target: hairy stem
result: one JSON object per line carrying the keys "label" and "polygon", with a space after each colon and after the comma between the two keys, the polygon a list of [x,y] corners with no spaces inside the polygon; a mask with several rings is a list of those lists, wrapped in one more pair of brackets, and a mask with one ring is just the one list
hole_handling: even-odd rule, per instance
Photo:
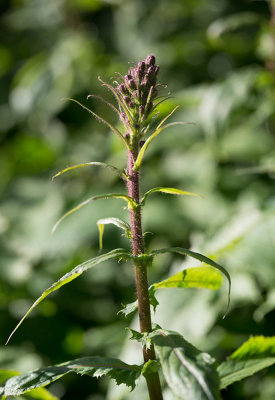
{"label": "hairy stem", "polygon": [[[135,262],[134,265],[138,304],[139,319],[141,332],[151,332],[152,330],[150,305],[149,298],[147,272],[147,264]],[[142,230],[141,213],[140,206],[134,209],[130,209],[131,230],[132,238],[133,254],[137,256],[144,253],[144,243]],[[128,152],[128,173],[129,179],[127,185],[129,195],[138,205],[140,201],[139,194],[139,172],[132,170],[138,153],[138,142],[135,146],[134,144],[132,150]],[[146,379],[150,400],[163,400],[162,393],[158,372],[147,375]],[[152,344],[149,349],[143,348],[143,352],[144,362],[156,359],[154,347]]]}

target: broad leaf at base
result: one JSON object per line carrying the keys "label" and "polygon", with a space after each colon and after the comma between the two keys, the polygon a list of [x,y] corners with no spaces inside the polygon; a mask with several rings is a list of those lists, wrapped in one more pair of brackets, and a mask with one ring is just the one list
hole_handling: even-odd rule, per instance
{"label": "broad leaf at base", "polygon": [[271,337],[257,336],[256,337],[252,337],[231,355],[228,360],[219,365],[218,370],[220,378],[220,388],[222,389],[237,381],[241,380],[271,365],[275,364],[275,336]]}
{"label": "broad leaf at base", "polygon": [[133,365],[129,365],[118,359],[99,357],[85,357],[61,364],[36,370],[10,378],[0,387],[2,390],[2,396],[17,396],[34,389],[43,387],[59,379],[70,372],[74,372],[81,375],[88,375],[92,377],[100,377],[106,375],[115,380],[118,385],[123,383],[133,389],[139,376],[140,376],[143,366]]}
{"label": "broad leaf at base", "polygon": [[207,353],[203,353],[189,343],[177,332],[167,331],[161,329],[157,329],[148,335],[148,338],[155,347],[162,369],[166,381],[175,396],[180,399],[187,400],[220,400],[219,387],[219,380],[216,368],[215,360]]}

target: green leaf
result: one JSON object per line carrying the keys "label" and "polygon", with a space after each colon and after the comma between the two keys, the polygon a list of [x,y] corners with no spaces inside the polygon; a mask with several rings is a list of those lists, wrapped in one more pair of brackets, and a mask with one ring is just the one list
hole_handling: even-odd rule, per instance
{"label": "green leaf", "polygon": [[88,108],[78,101],[74,99],[69,98],[65,98],[65,100],[69,100],[74,102],[81,106],[84,109],[90,113],[100,122],[101,122],[109,127],[120,139],[124,144],[128,150],[130,150],[129,145],[121,132],[111,124],[107,121]]}
{"label": "green leaf", "polygon": [[167,115],[159,124],[156,129],[145,142],[140,150],[134,166],[133,169],[137,171],[141,166],[142,160],[145,152],[147,148],[153,139],[163,130],[171,126],[176,125],[184,125],[191,124],[193,123],[183,122],[175,122],[167,124],[163,126],[162,126],[165,121],[175,112],[178,107],[177,105],[172,111],[172,112]]}
{"label": "green leaf", "polygon": [[123,306],[123,310],[122,308],[118,313],[120,313],[124,314],[125,317],[138,310],[138,300],[135,301],[131,303],[126,304],[128,305]]}
{"label": "green leaf", "polygon": [[126,195],[114,193],[115,194],[107,194],[94,196],[86,200],[75,207],[66,213],[57,221],[52,230],[52,233],[54,233],[59,224],[67,217],[77,211],[84,206],[92,202],[97,200],[104,199],[116,198],[125,200],[128,204],[128,207],[134,209],[138,206],[136,202],[130,197]]}
{"label": "green leaf", "polygon": [[162,369],[166,381],[175,396],[185,400],[189,399],[196,400],[216,400],[220,399],[219,390],[219,381],[214,359],[208,354],[200,351],[184,339],[178,332],[166,331],[158,329],[149,334],[152,344],[154,344]]}
{"label": "green leaf", "polygon": [[[58,400],[58,398],[50,393],[50,392],[43,388],[38,388],[30,391],[24,398],[28,399],[45,400]],[[0,395],[1,399],[4,393],[4,385],[2,384],[12,377],[17,376],[20,374],[18,371],[8,370],[0,370]]]}
{"label": "green leaf", "polygon": [[169,248],[157,250],[151,252],[151,255],[156,255],[166,253],[168,252],[173,253],[190,256],[217,269],[225,275],[228,281],[228,297],[227,308],[223,317],[224,319],[226,315],[230,304],[231,283],[231,279],[229,274],[226,269],[214,261],[203,255],[199,253],[186,249],[179,247],[175,247],[173,248]]}
{"label": "green leaf", "polygon": [[36,370],[8,379],[2,387],[3,395],[6,396],[17,396],[25,393],[31,390],[43,387],[59,379],[70,372],[74,372],[81,375],[88,375],[91,377],[101,377],[106,375],[115,380],[118,385],[122,383],[134,389],[137,378],[141,375],[142,366],[134,365],[129,365],[118,359],[99,357],[85,357],[61,364]]}
{"label": "green leaf", "polygon": [[123,173],[117,168],[111,165],[105,163],[99,162],[87,162],[89,163],[84,163],[71,166],[64,169],[60,171],[52,177],[52,181],[53,180],[58,176],[68,171],[82,167],[89,166],[99,166],[110,169],[111,170],[116,173],[116,174],[122,178],[126,178],[126,175]]}
{"label": "green leaf", "polygon": [[220,378],[220,388],[222,389],[237,381],[241,380],[271,365],[275,364],[275,336],[271,337],[257,336],[256,337],[252,337],[231,355],[228,360],[219,365],[218,370]]}
{"label": "green leaf", "polygon": [[23,397],[26,397],[26,399],[45,400],[58,400],[58,398],[52,394],[47,390],[42,387],[40,388],[34,389],[26,393],[27,394]]}
{"label": "green leaf", "polygon": [[43,300],[51,293],[59,289],[59,288],[75,279],[79,276],[84,272],[97,265],[98,264],[113,258],[119,258],[128,259],[132,255],[124,249],[116,249],[105,254],[91,259],[77,266],[72,270],[63,276],[56,282],[43,292],[41,296],[36,300],[23,317],[10,335],[6,343],[7,344],[12,336],[22,323],[31,311]]}
{"label": "green leaf", "polygon": [[222,283],[222,278],[221,274],[217,271],[210,267],[196,267],[192,268],[189,268],[179,272],[167,279],[158,283],[151,285],[150,290],[156,291],[156,289],[177,287],[182,288],[189,288],[193,287],[206,288],[210,289],[215,290],[219,289]]}
{"label": "green leaf", "polygon": [[144,205],[146,200],[149,195],[155,192],[161,192],[166,194],[179,195],[188,195],[201,197],[201,196],[195,193],[186,191],[183,191],[179,189],[174,188],[160,187],[156,187],[146,192],[142,199],[141,200],[141,204]]}
{"label": "green leaf", "polygon": [[104,230],[104,225],[109,224],[113,224],[122,229],[125,233],[127,238],[131,239],[131,229],[129,225],[129,224],[118,218],[110,217],[111,218],[106,218],[98,220],[97,223],[98,228],[99,232],[99,244],[100,252],[102,249],[102,241]]}

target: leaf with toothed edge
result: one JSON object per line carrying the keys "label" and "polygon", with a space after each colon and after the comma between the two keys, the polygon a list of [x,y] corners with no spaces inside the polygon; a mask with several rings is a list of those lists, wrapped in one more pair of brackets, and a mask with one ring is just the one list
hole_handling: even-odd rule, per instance
{"label": "leaf with toothed edge", "polygon": [[166,129],[171,126],[178,125],[185,125],[192,124],[194,123],[184,122],[173,122],[162,126],[165,121],[177,110],[178,106],[173,109],[171,113],[166,116],[159,124],[156,129],[145,142],[139,152],[135,163],[133,169],[134,170],[136,171],[140,169],[143,157],[147,148],[151,142],[162,130]]}
{"label": "leaf with toothed edge", "polygon": [[98,264],[113,258],[125,259],[127,260],[131,258],[131,254],[127,250],[121,249],[116,249],[107,253],[91,259],[82,263],[74,268],[63,276],[56,282],[52,284],[49,288],[45,290],[42,294],[33,304],[26,313],[21,319],[15,328],[10,335],[6,343],[7,344],[13,335],[25,319],[34,308],[43,300],[50,294],[66,284],[70,282],[78,277],[84,272],[97,265]]}
{"label": "leaf with toothed edge", "polygon": [[156,187],[146,192],[142,199],[141,200],[141,204],[144,205],[148,196],[152,194],[152,193],[159,192],[167,194],[176,195],[185,195],[201,197],[200,195],[192,192],[187,191],[183,191],[179,189],[174,188],[162,187]]}
{"label": "leaf with toothed edge", "polygon": [[179,247],[175,247],[173,248],[166,248],[158,250],[152,251],[151,254],[153,256],[166,253],[175,253],[192,257],[215,268],[221,272],[225,275],[228,281],[228,299],[226,311],[223,317],[224,319],[228,311],[230,303],[231,283],[231,279],[229,274],[226,269],[214,261],[203,255],[199,253],[186,249]]}
{"label": "leaf with toothed edge", "polygon": [[111,124],[107,121],[88,108],[78,101],[74,99],[69,98],[65,98],[65,100],[73,101],[74,102],[81,106],[84,109],[94,116],[99,122],[101,122],[109,127],[120,139],[124,144],[128,150],[130,150],[129,145],[121,132]]}
{"label": "leaf with toothed edge", "polygon": [[218,366],[218,371],[220,378],[220,388],[223,389],[235,382],[250,376],[263,369],[275,364],[275,336],[270,337],[258,336],[250,338],[244,343],[224,362]]}
{"label": "leaf with toothed edge", "polygon": [[99,234],[99,247],[100,251],[102,250],[103,240],[102,242],[104,230],[104,225],[109,224],[111,224],[115,225],[124,231],[127,238],[130,239],[132,238],[130,225],[122,220],[118,218],[110,217],[111,218],[106,218],[98,220],[97,223]]}
{"label": "leaf with toothed edge", "polygon": [[138,379],[142,372],[143,365],[129,365],[118,359],[101,357],[84,357],[64,363],[39,369],[10,378],[0,387],[3,396],[17,396],[25,393],[31,390],[43,387],[61,378],[65,375],[71,372],[74,372],[81,375],[86,375],[99,378],[105,375],[115,380],[118,385],[123,383],[128,386],[133,390],[136,384],[136,380]]}
{"label": "leaf with toothed edge", "polygon": [[184,339],[179,333],[161,329],[157,329],[148,334],[148,338],[155,347],[162,369],[166,381],[175,396],[184,400],[188,399],[197,400],[220,400],[219,387],[219,380],[215,360],[207,353],[202,352]]}
{"label": "leaf with toothed edge", "polygon": [[[173,288],[205,288],[213,290],[218,290],[222,283],[222,276],[219,272],[214,269],[210,267],[195,267],[191,268],[187,268],[179,272],[165,280],[157,283],[152,284],[149,288],[149,300],[155,312],[159,303],[155,297],[155,293],[158,289]],[[138,310],[138,303],[139,302],[135,301],[124,306],[124,308],[118,312],[124,314],[125,317],[130,314]]]}
{"label": "leaf with toothed edge", "polygon": [[121,178],[127,178],[126,175],[117,168],[111,165],[105,163],[99,162],[87,162],[89,163],[84,163],[71,166],[68,167],[62,170],[57,173],[52,177],[52,181],[57,177],[61,175],[62,174],[75,169],[87,166],[99,166],[110,169],[111,170],[115,173]]}
{"label": "leaf with toothed edge", "polygon": [[57,221],[52,230],[52,233],[54,233],[59,224],[67,217],[77,211],[84,206],[92,202],[97,200],[104,199],[116,198],[125,200],[128,204],[128,207],[134,209],[137,207],[137,203],[130,197],[126,195],[114,193],[114,194],[97,195],[90,198],[81,203],[66,213]]}

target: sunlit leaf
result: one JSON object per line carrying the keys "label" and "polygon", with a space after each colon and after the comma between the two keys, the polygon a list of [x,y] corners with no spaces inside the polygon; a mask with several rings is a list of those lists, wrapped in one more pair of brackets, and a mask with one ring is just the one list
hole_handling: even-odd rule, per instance
{"label": "sunlit leaf", "polygon": [[111,218],[106,218],[98,220],[97,223],[98,228],[99,232],[99,247],[101,251],[102,249],[103,242],[102,242],[104,230],[104,225],[108,224],[112,224],[115,225],[124,231],[127,238],[131,239],[131,229],[129,225],[129,224],[118,218],[110,217]]}
{"label": "sunlit leaf", "polygon": [[52,230],[52,233],[54,233],[59,224],[67,217],[77,211],[84,206],[92,202],[97,200],[104,199],[116,198],[125,200],[128,204],[129,208],[135,209],[137,206],[136,202],[129,196],[123,194],[119,194],[115,193],[116,194],[110,194],[100,195],[94,196],[86,200],[75,207],[66,213],[57,221]]}
{"label": "sunlit leaf", "polygon": [[154,188],[145,193],[145,194],[141,200],[141,204],[145,204],[147,197],[151,194],[155,192],[159,192],[167,194],[178,195],[185,195],[196,196],[201,197],[201,196],[195,193],[186,191],[183,191],[179,189],[173,188],[161,187],[157,187],[155,188]]}
{"label": "sunlit leaf", "polygon": [[126,147],[126,148],[130,150],[129,145],[121,132],[111,124],[107,121],[88,108],[78,101],[74,99],[68,98],[65,99],[68,100],[69,100],[74,102],[81,106],[84,109],[90,113],[100,122],[101,122],[109,127],[120,139],[124,144]]}
{"label": "sunlit leaf", "polygon": [[231,355],[228,360],[219,365],[218,370],[220,378],[220,388],[222,389],[237,381],[241,380],[271,365],[275,364],[275,336],[271,337],[257,336],[256,337],[252,337]]}
{"label": "sunlit leaf", "polygon": [[226,316],[230,303],[231,283],[231,279],[229,274],[226,269],[214,261],[203,255],[199,253],[186,249],[178,247],[173,247],[175,248],[169,248],[152,251],[151,253],[153,256],[156,255],[165,253],[169,252],[171,253],[175,253],[192,257],[217,269],[225,275],[228,281],[229,286],[228,291],[228,300],[226,312],[225,311],[224,317]]}
{"label": "sunlit leaf", "polygon": [[217,271],[210,267],[195,267],[193,268],[189,268],[179,272],[165,280],[151,285],[151,290],[156,291],[157,289],[178,287],[181,288],[195,288],[193,287],[206,288],[214,290],[219,289],[222,283],[222,278],[221,274]]}
{"label": "sunlit leaf", "polygon": [[119,176],[124,178],[127,176],[123,173],[117,168],[111,165],[105,163],[99,162],[87,162],[89,163],[84,163],[71,166],[64,169],[60,171],[52,177],[52,181],[53,180],[58,176],[66,172],[79,168],[87,166],[99,166],[110,169],[111,170]]}
{"label": "sunlit leaf", "polygon": [[6,396],[17,396],[25,393],[33,389],[40,388],[49,384],[59,379],[70,372],[74,372],[81,375],[88,375],[91,377],[101,377],[105,375],[115,380],[118,385],[123,383],[133,389],[135,386],[137,378],[141,375],[142,366],[134,365],[129,365],[118,359],[99,357],[84,357],[79,359],[74,360],[61,364],[47,367],[39,369],[23,374],[8,379],[2,387],[3,395]]}
{"label": "sunlit leaf", "polygon": [[171,113],[166,116],[159,124],[156,129],[145,142],[140,150],[134,166],[133,168],[134,170],[138,170],[141,166],[142,160],[146,150],[149,145],[154,138],[163,130],[171,126],[176,125],[184,125],[191,124],[193,123],[183,122],[175,122],[167,124],[163,126],[163,123],[175,112],[178,107],[178,106],[173,109]]}
{"label": "sunlit leaf", "polygon": [[31,311],[44,299],[50,294],[58,289],[64,285],[70,282],[78,277],[84,272],[97,265],[98,264],[113,258],[121,258],[126,259],[130,258],[130,253],[123,249],[116,249],[107,253],[91,259],[77,266],[72,270],[63,276],[56,282],[52,284],[49,288],[45,290],[42,294],[33,304],[17,325],[10,335],[6,343],[7,344],[12,336],[22,323]]}
{"label": "sunlit leaf", "polygon": [[166,381],[174,395],[184,400],[190,399],[195,400],[220,400],[219,389],[219,381],[216,369],[215,361],[208,353],[204,353],[200,351],[188,342],[177,332],[167,331],[161,329],[157,329],[148,335],[148,339],[154,344],[162,369]]}

